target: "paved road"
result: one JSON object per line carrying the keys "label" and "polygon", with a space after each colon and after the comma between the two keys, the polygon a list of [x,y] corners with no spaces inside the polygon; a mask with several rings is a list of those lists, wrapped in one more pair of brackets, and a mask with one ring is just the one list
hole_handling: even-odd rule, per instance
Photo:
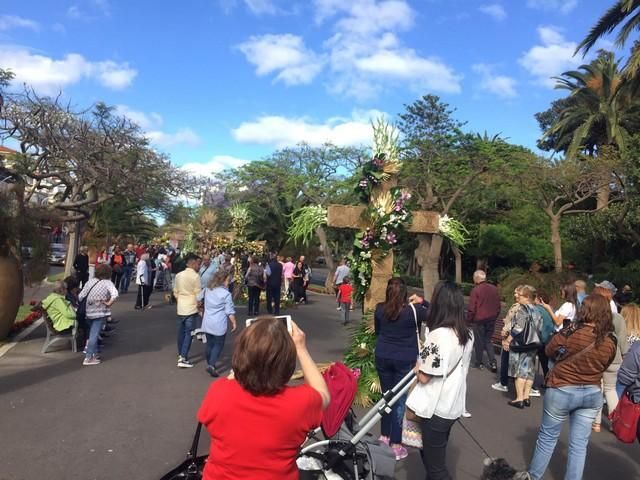
{"label": "paved road", "polygon": [[[133,312],[133,294],[123,296],[113,309],[120,321],[117,335],[111,338],[103,355],[104,364],[94,367],[81,367],[82,355],[67,350],[40,355],[43,333],[42,327],[0,360],[0,480],[82,480],[157,479],[183,458],[195,425],[194,415],[211,379],[204,371],[203,346],[196,343],[192,350],[197,366],[189,370],[178,370],[175,365],[175,320],[173,307],[159,304],[145,312]],[[490,455],[504,457],[517,467],[525,465],[531,454],[541,413],[538,399],[530,410],[519,411],[506,406],[507,397],[490,389],[491,373],[473,371],[469,379],[469,409],[474,416],[463,423]],[[341,359],[349,334],[341,325],[331,297],[310,294],[310,304],[291,310],[292,315],[307,333],[309,346],[315,360],[320,362]],[[613,478],[627,480],[640,478],[640,445],[621,445],[607,432],[593,436],[584,479]],[[452,431],[448,462],[456,479],[478,479],[484,454],[459,424]],[[424,472],[416,451],[397,466],[396,478],[401,480],[423,478]],[[558,480],[562,478],[567,446],[564,436],[560,441],[548,478]],[[234,336],[227,343],[222,360],[228,364]],[[240,319],[246,318],[246,309],[239,307]],[[248,434],[269,436],[269,432],[255,431]],[[152,301],[160,302],[159,295],[154,293]]]}

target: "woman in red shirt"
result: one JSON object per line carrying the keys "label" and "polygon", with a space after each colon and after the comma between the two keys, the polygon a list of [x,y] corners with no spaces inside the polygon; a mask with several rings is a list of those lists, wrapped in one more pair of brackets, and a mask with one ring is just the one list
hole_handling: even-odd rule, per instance
{"label": "woman in red shirt", "polygon": [[343,282],[338,288],[338,296],[340,308],[342,312],[343,321],[343,325],[347,325],[350,320],[350,312],[351,308],[353,287],[350,284],[350,279],[348,276],[344,276]]}
{"label": "woman in red shirt", "polygon": [[[262,317],[243,331],[237,340],[232,359],[233,374],[228,378],[215,381],[209,389],[197,414],[198,421],[205,425],[211,436],[210,453],[204,471],[203,480],[297,480],[299,475],[295,460],[308,432],[321,424],[323,410],[329,405],[330,396],[325,382],[306,348],[305,335],[293,322],[291,335],[282,322],[272,317]],[[297,356],[305,378],[305,384],[291,387],[286,385],[295,369]]]}

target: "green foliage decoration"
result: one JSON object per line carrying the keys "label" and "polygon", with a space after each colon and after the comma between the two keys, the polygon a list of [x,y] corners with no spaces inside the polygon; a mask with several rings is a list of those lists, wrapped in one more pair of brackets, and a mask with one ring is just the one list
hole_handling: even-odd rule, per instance
{"label": "green foliage decoration", "polygon": [[290,239],[297,243],[301,243],[307,247],[313,236],[315,231],[318,227],[327,223],[327,209],[320,205],[311,205],[297,209],[291,216],[291,222],[287,231]]}
{"label": "green foliage decoration", "polygon": [[344,361],[347,366],[357,370],[360,374],[358,381],[358,389],[354,402],[355,405],[363,407],[369,407],[379,400],[381,396],[381,388],[379,379],[375,365],[375,357],[374,352],[376,343],[376,339],[373,322],[373,315],[371,311],[362,316],[361,323],[353,328],[350,345],[345,354]]}

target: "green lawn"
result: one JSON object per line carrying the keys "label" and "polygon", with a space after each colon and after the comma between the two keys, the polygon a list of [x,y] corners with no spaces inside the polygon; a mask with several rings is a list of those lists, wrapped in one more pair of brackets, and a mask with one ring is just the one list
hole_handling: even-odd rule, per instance
{"label": "green lawn", "polygon": [[55,282],[64,280],[65,277],[64,272],[60,272],[60,273],[50,276],[47,277],[47,280],[52,283]]}
{"label": "green lawn", "polygon": [[31,306],[27,304],[26,305],[22,305],[20,306],[14,322],[18,322],[22,320],[31,313]]}

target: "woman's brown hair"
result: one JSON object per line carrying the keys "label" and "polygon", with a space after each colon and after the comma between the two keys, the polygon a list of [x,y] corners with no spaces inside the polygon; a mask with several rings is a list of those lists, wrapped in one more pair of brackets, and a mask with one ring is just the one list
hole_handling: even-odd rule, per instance
{"label": "woman's brown hair", "polygon": [[111,267],[107,264],[100,264],[95,267],[95,278],[102,280],[111,279],[112,271]]}
{"label": "woman's brown hair", "polygon": [[401,311],[407,303],[407,289],[404,280],[398,277],[393,277],[388,282],[385,295],[385,301],[383,305],[383,314],[385,319],[392,322],[397,320]]}
{"label": "woman's brown hair", "polygon": [[605,297],[596,293],[592,293],[583,300],[582,305],[577,315],[576,322],[579,324],[589,323],[594,325],[594,332],[596,336],[596,343],[601,343],[609,332],[613,332],[614,328],[612,318],[612,313],[609,302]]}
{"label": "woman's brown hair", "polygon": [[295,345],[285,325],[280,321],[270,316],[259,317],[250,327],[244,329],[236,341],[232,359],[232,366],[235,378],[245,390],[254,395],[273,395],[281,391],[294,373],[296,362],[296,350]]}

